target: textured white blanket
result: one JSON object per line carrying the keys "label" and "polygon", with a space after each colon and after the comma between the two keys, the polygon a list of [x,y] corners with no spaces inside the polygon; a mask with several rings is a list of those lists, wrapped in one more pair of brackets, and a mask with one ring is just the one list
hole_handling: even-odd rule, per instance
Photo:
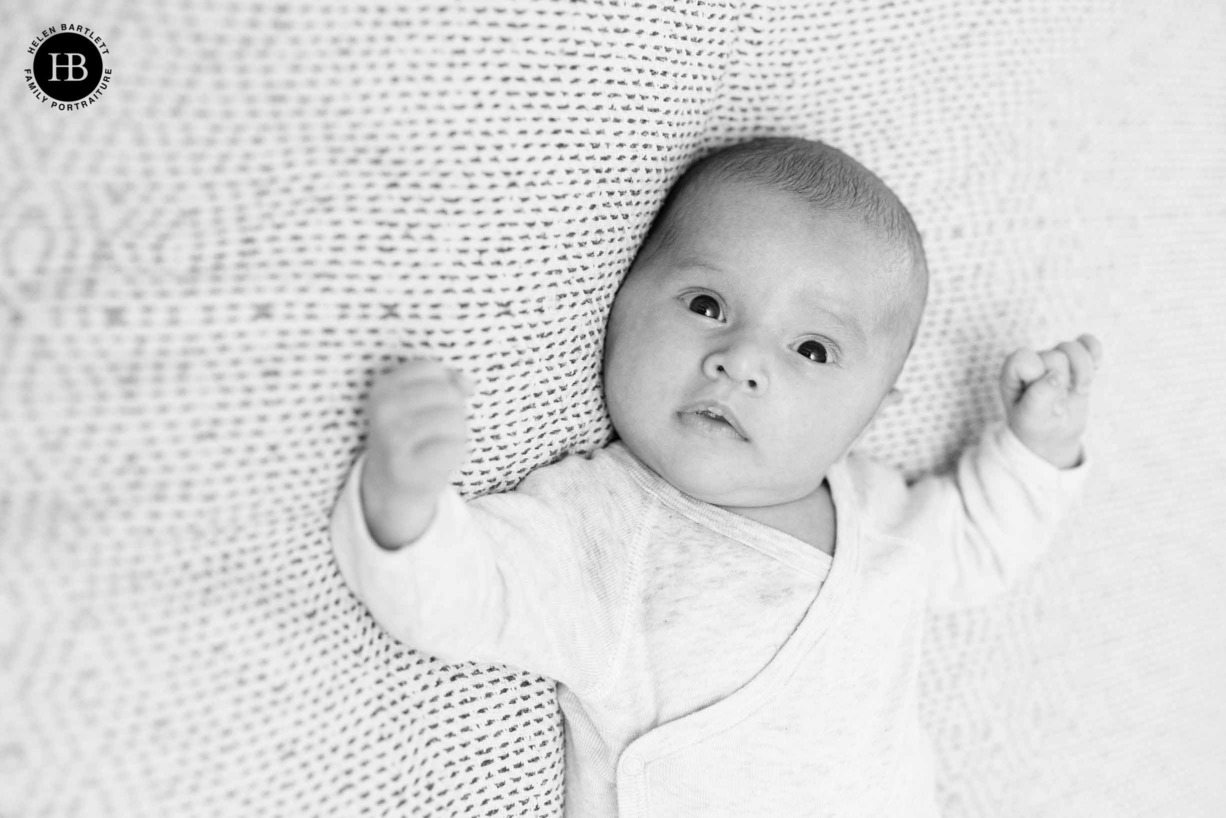
{"label": "textured white blanket", "polygon": [[[479,379],[466,493],[508,488],[535,465],[606,439],[598,382],[603,321],[615,289],[668,185],[698,151],[761,133],[797,133],[835,143],[876,170],[907,202],[925,234],[933,275],[929,313],[901,385],[908,397],[862,445],[910,471],[942,464],[996,409],[991,381],[1006,350],[1094,330],[1108,348],[1093,419],[1102,469],[1052,558],[1002,605],[931,621],[922,713],[936,741],[943,807],[950,818],[1218,817],[1226,813],[1226,642],[1221,599],[1226,577],[1226,433],[1216,411],[1226,385],[1216,331],[1226,300],[1226,13],[1219,5],[1049,0],[1021,3],[690,2],[517,0],[421,5],[93,2],[38,6],[1,0],[0,109],[0,816],[556,815],[561,803],[560,723],[550,685],[506,668],[447,666],[394,645],[343,587],[325,541],[328,511],[362,435],[361,401],[374,373],[407,354],[439,355]],[[104,95],[85,110],[51,111],[20,80],[40,30],[83,23],[107,39],[114,75]]]}

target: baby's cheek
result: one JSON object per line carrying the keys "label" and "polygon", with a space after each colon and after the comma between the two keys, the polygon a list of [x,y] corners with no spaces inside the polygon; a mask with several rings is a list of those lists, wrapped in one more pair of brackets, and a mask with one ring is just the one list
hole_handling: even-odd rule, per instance
{"label": "baby's cheek", "polygon": [[762,445],[760,449],[770,461],[769,466],[783,470],[792,470],[801,464],[814,449],[820,447],[822,441],[820,424],[814,423],[813,418],[797,413],[774,413],[767,416],[757,418],[757,426],[760,432],[758,440]]}
{"label": "baby's cheek", "polygon": [[824,461],[833,461],[852,443],[873,415],[871,408],[864,406],[852,396],[833,394],[823,394],[816,396],[806,396],[784,417],[778,421],[777,426],[789,449],[799,458],[803,452]]}

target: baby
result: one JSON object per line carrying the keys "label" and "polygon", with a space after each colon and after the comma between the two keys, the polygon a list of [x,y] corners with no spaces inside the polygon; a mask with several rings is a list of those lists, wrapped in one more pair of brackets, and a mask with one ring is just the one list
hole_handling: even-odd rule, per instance
{"label": "baby", "polygon": [[467,380],[432,361],[413,361],[380,379],[369,397],[369,441],[337,503],[331,527],[336,557],[347,583],[389,634],[441,659],[506,663],[557,679],[566,737],[567,816],[936,816],[933,769],[917,713],[917,676],[925,611],[988,600],[1037,559],[1085,478],[1081,440],[1100,343],[1089,335],[1043,352],[1019,349],[1004,362],[1000,383],[1007,419],[986,429],[949,475],[932,475],[909,485],[893,470],[847,451],[879,411],[898,399],[894,385],[917,332],[927,292],[927,270],[919,235],[906,209],[879,178],[829,145],[774,137],[727,148],[695,164],[673,189],[614,301],[607,331],[603,386],[618,441],[537,470],[511,492],[463,502],[448,482],[465,457]]}

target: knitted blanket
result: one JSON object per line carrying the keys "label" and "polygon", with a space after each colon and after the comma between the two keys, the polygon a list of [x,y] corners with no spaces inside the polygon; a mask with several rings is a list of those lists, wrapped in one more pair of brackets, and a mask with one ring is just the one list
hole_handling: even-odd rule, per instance
{"label": "knitted blanket", "polygon": [[[599,383],[603,325],[616,288],[668,187],[693,156],[759,134],[800,134],[836,144],[878,172],[909,206],[924,234],[932,271],[931,305],[900,385],[906,397],[860,445],[911,473],[944,465],[983,423],[999,415],[993,380],[1005,352],[1095,331],[1107,346],[1091,419],[1099,466],[1085,505],[1039,570],[998,605],[931,619],[920,706],[937,751],[941,805],[950,818],[1220,816],[1226,813],[1226,641],[1219,590],[1226,584],[1226,433],[1215,409],[1226,384],[1215,332],[1226,305],[1226,13],[1219,5],[1066,0],[1012,3],[800,1],[517,0],[395,5],[98,2],[33,5],[1,0],[0,114],[0,816],[559,816],[562,802],[561,724],[551,683],[511,668],[444,664],[390,641],[344,587],[325,536],[331,504],[364,435],[363,401],[374,375],[409,355],[437,356],[478,380],[462,488],[469,496],[512,487],[533,467],[608,439]],[[23,74],[47,28],[84,25],[107,45],[108,86],[90,105],[60,111]]]}

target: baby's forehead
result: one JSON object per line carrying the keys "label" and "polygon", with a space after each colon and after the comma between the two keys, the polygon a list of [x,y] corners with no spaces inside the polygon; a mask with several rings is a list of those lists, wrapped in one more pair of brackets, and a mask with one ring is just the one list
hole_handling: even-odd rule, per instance
{"label": "baby's forehead", "polygon": [[[816,205],[790,190],[765,188],[772,193],[779,193],[769,205],[799,214],[809,214],[816,218],[805,221],[804,231],[811,236],[836,233],[856,246],[858,252],[872,257],[873,274],[869,277],[874,286],[889,294],[911,289],[905,285],[918,266],[914,253],[904,237],[894,235],[863,213],[849,207]],[[763,186],[736,179],[726,180],[710,180],[696,186],[674,204],[674,213],[669,214],[667,229],[669,244],[688,251],[697,244],[697,254],[709,249],[711,238],[717,246],[727,236],[708,234],[707,205],[723,200],[736,202],[736,193],[746,188],[764,190]],[[737,235],[735,242],[770,240],[760,236],[745,237]]]}
{"label": "baby's forehead", "polygon": [[[871,295],[866,324],[916,324],[926,298],[927,284],[926,266],[918,237],[910,240],[911,231],[901,230],[878,210],[855,206],[844,198],[818,202],[784,184],[768,183],[739,174],[716,171],[683,180],[669,202],[652,239],[649,254],[659,251],[701,254],[727,242],[728,236],[709,233],[711,214],[762,205],[762,194],[766,195],[765,205],[782,213],[811,214],[817,218],[806,220],[806,230],[839,231],[853,239],[858,251],[873,258],[861,283]],[[882,187],[891,200],[892,196],[876,178],[864,171],[864,183]],[[739,220],[733,219],[733,231]]]}

